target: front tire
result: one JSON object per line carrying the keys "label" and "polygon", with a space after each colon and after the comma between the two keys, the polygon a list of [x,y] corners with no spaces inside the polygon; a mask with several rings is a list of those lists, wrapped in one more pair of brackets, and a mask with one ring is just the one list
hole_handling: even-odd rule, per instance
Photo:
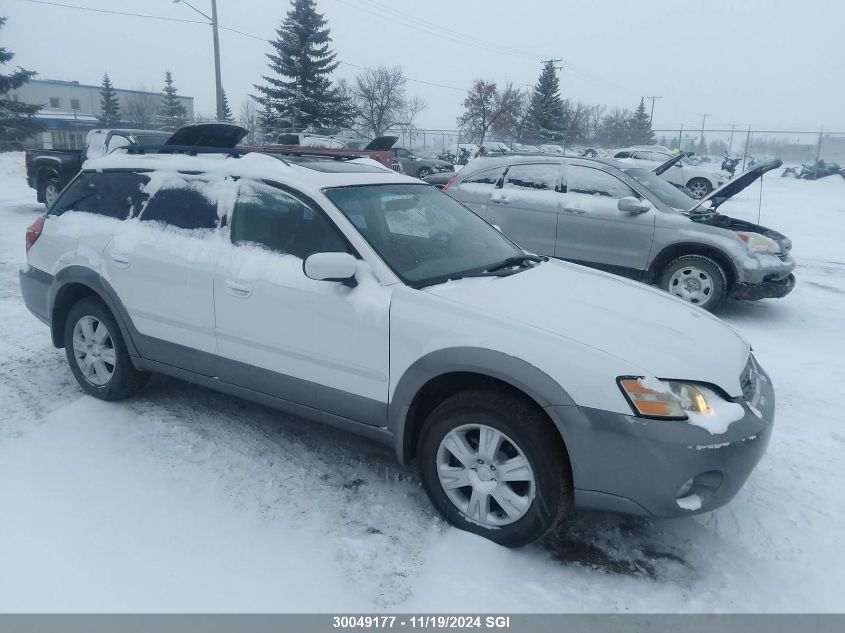
{"label": "front tire", "polygon": [[572,484],[568,457],[556,429],[533,403],[506,393],[483,390],[471,390],[452,396],[436,407],[428,417],[421,432],[419,455],[419,469],[424,487],[431,501],[449,523],[460,529],[475,533],[507,547],[519,547],[540,539],[565,517],[572,503]]}
{"label": "front tire", "polygon": [[701,199],[710,193],[713,189],[712,184],[707,180],[703,178],[693,178],[687,183],[686,187],[692,194],[694,198]]}
{"label": "front tire", "polygon": [[427,176],[431,175],[433,173],[431,169],[427,167],[421,167],[418,171],[417,176],[419,179],[423,179]]}
{"label": "front tire", "polygon": [[60,184],[57,178],[47,178],[42,181],[40,185],[41,193],[41,198],[44,202],[45,206],[49,210],[53,205],[57,199],[61,191]]}
{"label": "front tire", "polygon": [[675,259],[667,265],[660,277],[658,286],[663,290],[688,302],[708,310],[711,310],[724,299],[727,289],[727,279],[723,268],[714,260],[708,257],[700,255],[686,255]]}
{"label": "front tire", "polygon": [[150,374],[134,369],[120,330],[111,312],[100,300],[89,297],[80,300],[70,309],[65,323],[64,338],[66,355],[73,374],[80,386],[90,395],[108,401],[122,400],[134,395],[148,380]]}

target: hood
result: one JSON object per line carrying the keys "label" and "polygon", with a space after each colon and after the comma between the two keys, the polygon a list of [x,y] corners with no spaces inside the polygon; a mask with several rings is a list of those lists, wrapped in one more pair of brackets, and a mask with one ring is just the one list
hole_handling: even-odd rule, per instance
{"label": "hood", "polygon": [[378,136],[371,141],[362,149],[372,151],[385,151],[390,150],[398,139],[398,136]]}
{"label": "hood", "polygon": [[726,229],[733,231],[740,231],[753,232],[766,236],[778,243],[782,253],[787,254],[791,251],[792,245],[791,239],[775,230],[747,221],[741,220],[717,213],[711,214],[701,214],[693,215],[689,218],[694,222]]}
{"label": "hood", "polygon": [[223,123],[204,123],[185,126],[179,129],[166,141],[164,145],[221,148],[232,149],[247,135],[248,131],[240,126]]}
{"label": "hood", "polygon": [[749,344],[733,330],[711,314],[654,288],[581,266],[551,260],[532,269],[501,278],[468,278],[427,288],[427,292],[476,309],[479,313],[493,315],[509,320],[515,327],[526,326],[542,330],[553,336],[571,340],[624,360],[625,364],[640,367],[643,374],[660,378],[698,381],[717,385],[732,396],[741,396],[740,376],[750,352]]}
{"label": "hood", "polygon": [[783,162],[779,159],[772,159],[772,160],[761,163],[735,177],[722,186],[712,191],[707,195],[700,199],[694,206],[687,210],[688,213],[692,213],[706,201],[710,200],[714,201],[710,209],[714,209],[731,197],[740,192],[762,177],[762,175],[771,170],[780,167]]}

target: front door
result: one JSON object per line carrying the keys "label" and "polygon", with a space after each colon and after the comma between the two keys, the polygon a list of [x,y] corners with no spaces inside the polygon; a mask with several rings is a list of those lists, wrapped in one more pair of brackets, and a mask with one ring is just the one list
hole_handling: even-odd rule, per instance
{"label": "front door", "polygon": [[642,198],[630,186],[612,174],[597,168],[574,164],[567,164],[565,172],[566,191],[561,197],[561,207],[557,230],[557,241],[554,253],[556,257],[614,268],[641,271],[646,268],[653,240],[656,212],[655,208],[640,214],[618,210],[619,199],[626,197]]}
{"label": "front door", "polygon": [[390,289],[381,287],[363,262],[359,262],[358,285],[353,288],[338,282],[312,280],[303,273],[303,259],[316,252],[353,252],[346,240],[319,208],[282,189],[262,183],[241,180],[230,228],[232,246],[226,257],[221,257],[214,275],[215,327],[221,361],[221,379],[240,384],[260,392],[357,421],[380,426],[385,425],[388,394]]}

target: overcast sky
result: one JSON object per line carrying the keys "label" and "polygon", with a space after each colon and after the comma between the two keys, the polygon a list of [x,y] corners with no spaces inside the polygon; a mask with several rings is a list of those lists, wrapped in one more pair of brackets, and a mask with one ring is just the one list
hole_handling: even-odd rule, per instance
{"label": "overcast sky", "polygon": [[[421,95],[430,105],[417,121],[424,128],[454,128],[463,92],[476,76],[522,85],[535,83],[542,58],[562,58],[561,84],[563,97],[634,109],[641,96],[660,95],[654,114],[654,128],[701,127],[701,113],[708,113],[707,127],[753,124],[756,128],[845,130],[845,1],[829,0],[428,0],[413,2],[374,0],[317,0],[318,9],[326,15],[339,61],[360,66],[401,65],[407,77],[444,86],[408,83],[409,93]],[[0,0],[0,14],[8,17],[0,42],[17,54],[14,63],[39,72],[39,78],[72,80],[97,84],[106,70],[117,87],[161,89],[165,69],[171,70],[180,93],[194,97],[198,113],[214,111],[214,82],[210,26],[89,12],[19,0]],[[269,43],[221,30],[223,84],[236,115],[240,103],[267,70],[266,59]],[[218,0],[219,24],[270,39],[291,4],[286,0]],[[188,7],[169,0],[55,0],[64,4],[157,15],[186,20],[203,19]],[[358,69],[342,64],[335,74],[352,79]],[[189,0],[199,9],[210,14],[210,0]]]}

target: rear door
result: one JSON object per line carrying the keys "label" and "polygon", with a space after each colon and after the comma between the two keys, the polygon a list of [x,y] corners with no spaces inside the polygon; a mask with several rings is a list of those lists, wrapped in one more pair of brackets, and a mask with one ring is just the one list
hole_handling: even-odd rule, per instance
{"label": "rear door", "polygon": [[136,342],[146,358],[209,375],[214,375],[214,358],[217,347],[214,332],[213,273],[221,242],[215,239],[219,221],[214,196],[222,190],[221,183],[210,183],[195,175],[171,174],[166,180],[156,179],[156,191],[147,190],[153,195],[142,202],[140,216],[125,223],[106,247],[103,257],[105,276],[116,291],[137,330],[150,339]]}
{"label": "rear door", "polygon": [[554,255],[565,259],[610,267],[641,271],[646,268],[654,235],[655,220],[657,211],[653,208],[647,212],[638,214],[618,210],[619,199],[627,196],[642,198],[633,188],[616,176],[599,168],[569,163],[566,167],[565,174],[566,191],[561,197],[561,207]]}
{"label": "rear door", "polygon": [[524,249],[539,254],[554,255],[558,216],[558,208],[561,196],[560,191],[561,164],[557,162],[546,162],[542,163],[520,164],[511,165],[505,173],[501,188],[495,189],[490,198],[487,215],[488,221],[500,227],[502,232]]}

